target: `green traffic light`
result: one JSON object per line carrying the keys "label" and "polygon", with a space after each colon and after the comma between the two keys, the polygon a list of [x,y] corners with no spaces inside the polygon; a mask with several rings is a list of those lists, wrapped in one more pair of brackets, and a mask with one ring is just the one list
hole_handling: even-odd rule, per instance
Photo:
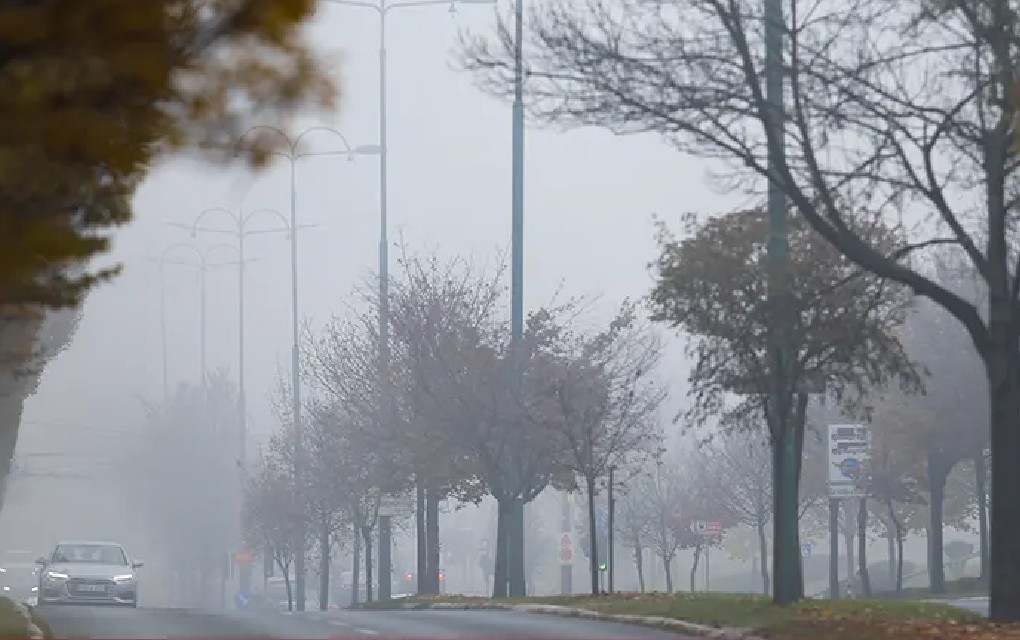
{"label": "green traffic light", "polygon": [[602,571],[606,571],[608,567],[607,563],[605,562],[600,562],[599,565],[599,570]]}

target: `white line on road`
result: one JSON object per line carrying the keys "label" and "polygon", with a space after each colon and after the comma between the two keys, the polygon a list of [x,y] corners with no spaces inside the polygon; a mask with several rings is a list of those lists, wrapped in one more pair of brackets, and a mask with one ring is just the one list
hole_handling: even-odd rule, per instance
{"label": "white line on road", "polygon": [[374,630],[368,629],[357,628],[355,631],[362,634],[369,635],[379,635],[379,632]]}
{"label": "white line on road", "polygon": [[336,620],[329,620],[328,622],[330,625],[348,628],[352,627],[352,625],[348,623]]}

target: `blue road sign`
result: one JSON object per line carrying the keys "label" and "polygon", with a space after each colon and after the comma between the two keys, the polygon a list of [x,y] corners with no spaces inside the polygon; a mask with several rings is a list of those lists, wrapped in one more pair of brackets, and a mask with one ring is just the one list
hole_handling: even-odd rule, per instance
{"label": "blue road sign", "polygon": [[250,594],[240,591],[234,596],[234,603],[238,611],[239,610],[245,610],[250,602]]}
{"label": "blue road sign", "polygon": [[812,553],[813,547],[812,543],[805,543],[801,545],[802,557],[806,558],[810,558]]}

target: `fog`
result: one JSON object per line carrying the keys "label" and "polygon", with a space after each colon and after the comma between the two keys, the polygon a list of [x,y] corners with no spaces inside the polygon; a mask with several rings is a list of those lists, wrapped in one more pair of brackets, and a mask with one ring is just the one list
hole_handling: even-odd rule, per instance
{"label": "fog", "polygon": [[[122,541],[131,555],[145,561],[142,602],[154,605],[175,605],[172,569],[192,547],[234,538],[240,504],[232,440],[212,433],[237,423],[229,410],[203,425],[182,414],[156,422],[147,412],[164,401],[164,366],[171,397],[182,386],[200,384],[201,289],[196,268],[172,263],[159,270],[158,256],[173,243],[190,242],[203,249],[233,238],[190,234],[168,223],[190,226],[201,211],[214,207],[289,211],[288,170],[283,163],[255,176],[176,158],[159,165],[136,195],[136,221],[118,233],[109,260],[124,264],[123,275],[90,293],[71,345],[48,365],[37,391],[27,402],[15,458],[17,463],[0,517],[0,546],[46,553],[61,538]],[[532,127],[527,138],[525,232],[525,306],[547,304],[558,292],[599,297],[593,315],[606,322],[622,299],[645,296],[651,285],[647,265],[655,256],[653,214],[671,222],[684,213],[725,211],[744,201],[711,189],[711,164],[678,154],[653,136],[616,137],[596,130],[569,132]],[[389,204],[391,240],[449,255],[493,256],[509,247],[510,231],[510,108],[476,91],[469,77],[451,70],[451,50],[458,28],[484,28],[492,22],[492,7],[464,5],[451,15],[444,6],[394,12],[388,23],[389,101]],[[349,307],[352,289],[377,266],[379,199],[377,158],[306,158],[297,168],[298,223],[312,226],[298,233],[300,317],[315,328]],[[283,233],[252,236],[247,244],[245,305],[248,461],[252,465],[279,424],[270,402],[280,371],[287,372],[291,347],[289,243]],[[311,30],[315,44],[334,58],[344,97],[332,125],[355,146],[378,143],[378,45],[375,13],[324,5]],[[488,590],[477,559],[482,547],[495,542],[495,504],[488,498],[479,506],[446,504],[441,516],[447,590],[481,594]],[[238,288],[235,264],[209,269],[206,280],[207,368],[236,386],[238,361]],[[555,556],[562,497],[551,489],[530,507],[529,555],[535,591],[554,594],[559,588],[559,568]],[[662,375],[672,394],[662,415],[669,440],[679,437],[670,420],[683,405],[688,365],[678,340],[670,339]],[[414,568],[413,522],[398,518],[393,565],[397,575]],[[720,550],[713,558],[712,572],[754,574],[750,562],[734,560]],[[621,550],[618,583],[634,584],[631,561]],[[584,589],[588,573],[581,556],[574,569],[574,589]],[[325,133],[309,142],[317,150],[335,150],[337,140]],[[911,539],[906,554],[923,564],[924,539]],[[677,560],[683,586],[692,560],[686,551]],[[649,559],[650,584],[664,585],[658,563]],[[334,571],[349,571],[348,550],[337,556]],[[203,224],[226,229],[230,220],[210,215]],[[279,224],[268,214],[255,226],[273,229]],[[171,496],[194,495],[195,503],[181,506]],[[173,262],[193,259],[185,249],[172,253]],[[189,604],[217,606],[216,595]],[[165,308],[166,350],[160,330]],[[235,259],[224,251],[214,261]],[[308,120],[294,130],[322,123]]]}

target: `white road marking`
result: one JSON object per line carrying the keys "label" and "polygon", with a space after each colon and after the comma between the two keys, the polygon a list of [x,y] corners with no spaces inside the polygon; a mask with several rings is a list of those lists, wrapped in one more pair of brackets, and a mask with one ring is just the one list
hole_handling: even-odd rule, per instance
{"label": "white road marking", "polygon": [[330,620],[327,622],[331,625],[335,626],[348,628],[352,627],[352,625],[348,623],[336,620]]}
{"label": "white road marking", "polygon": [[374,630],[368,629],[357,628],[355,631],[362,634],[369,635],[379,635],[379,632]]}

